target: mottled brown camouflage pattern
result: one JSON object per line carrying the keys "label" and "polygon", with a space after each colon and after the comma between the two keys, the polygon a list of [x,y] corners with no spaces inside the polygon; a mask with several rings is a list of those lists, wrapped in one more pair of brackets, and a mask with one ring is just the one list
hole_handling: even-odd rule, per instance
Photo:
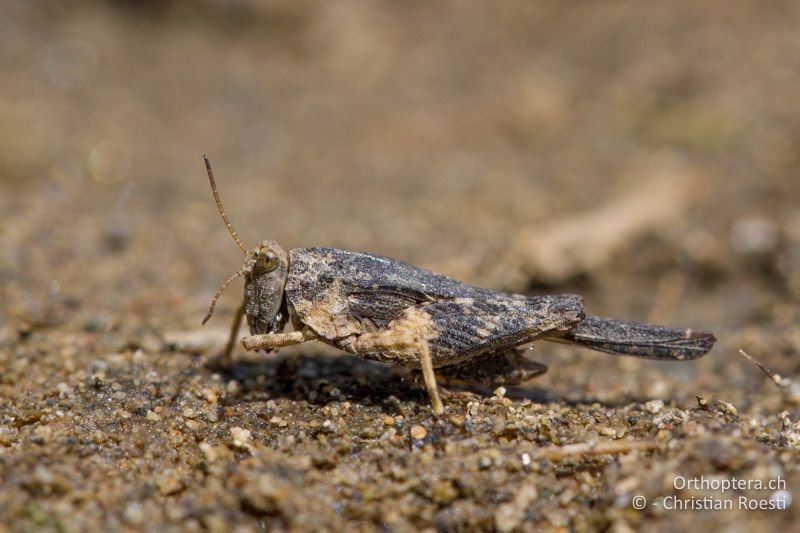
{"label": "mottled brown camouflage pattern", "polygon": [[687,329],[660,326],[588,316],[562,338],[570,342],[596,350],[619,355],[633,355],[644,358],[663,360],[689,360],[698,358],[706,354],[712,347],[715,341],[713,334],[706,332],[697,332]]}
{"label": "mottled brown camouflage pattern", "polygon": [[[679,329],[609,320],[585,315],[581,297],[572,295],[527,296],[503,293],[468,285],[453,279],[389,258],[331,248],[290,249],[285,291],[288,311],[298,321],[311,328],[323,341],[366,358],[399,363],[409,367],[419,367],[419,358],[406,351],[358,351],[354,341],[360,334],[382,331],[395,326],[412,327],[414,319],[434,332],[426,337],[430,347],[433,364],[435,368],[458,367],[457,373],[462,379],[468,370],[487,382],[490,367],[500,374],[512,375],[522,364],[510,365],[511,361],[520,361],[518,354],[509,350],[540,338],[578,344],[601,351],[652,358],[678,360],[699,357],[710,349],[714,340],[711,334]],[[536,374],[545,371],[540,367],[536,367]],[[478,363],[465,365],[477,358]]]}

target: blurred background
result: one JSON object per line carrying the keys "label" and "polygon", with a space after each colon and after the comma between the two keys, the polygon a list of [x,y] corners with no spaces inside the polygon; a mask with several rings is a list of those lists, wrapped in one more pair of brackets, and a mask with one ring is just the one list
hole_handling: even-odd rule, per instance
{"label": "blurred background", "polygon": [[[0,208],[3,214],[0,248],[4,322],[23,327],[52,323],[108,329],[137,325],[149,331],[194,327],[218,282],[239,267],[239,253],[216,213],[200,156],[208,152],[216,170],[223,203],[246,243],[272,237],[286,247],[326,245],[387,255],[492,288],[532,292],[575,291],[585,295],[590,312],[715,330],[722,341],[714,355],[695,365],[665,366],[664,371],[696,376],[717,365],[734,390],[747,375],[760,383],[760,375],[742,369],[734,348],[746,348],[786,371],[796,370],[799,344],[796,304],[800,290],[800,108],[794,104],[800,91],[800,6],[793,2],[671,2],[667,4],[527,2],[459,3],[202,1],[198,2],[49,2],[5,0],[0,18]],[[238,288],[223,297],[220,316],[235,308]],[[627,370],[649,375],[653,367],[636,363]],[[569,349],[563,356],[594,363]]]}
{"label": "blurred background", "polygon": [[[591,313],[714,331],[720,342],[707,358],[684,364],[655,363],[537,344],[537,356],[551,370],[532,384],[552,401],[601,402],[611,406],[658,397],[690,409],[699,394],[732,402],[742,413],[780,425],[776,414],[784,410],[797,420],[798,390],[785,394],[736,353],[742,348],[784,376],[800,374],[800,178],[800,3],[789,1],[562,2],[558,1],[441,2],[293,1],[72,1],[3,0],[0,6],[0,345],[4,349],[2,380],[8,397],[48,397],[46,390],[109,361],[110,354],[139,352],[138,365],[180,365],[164,343],[170,332],[195,332],[218,283],[241,266],[241,256],[218,216],[205,175],[202,153],[211,157],[224,206],[247,245],[270,237],[286,248],[323,245],[383,254],[494,289],[529,293],[578,292]],[[208,330],[222,338],[242,291],[237,284],[224,295]]]}

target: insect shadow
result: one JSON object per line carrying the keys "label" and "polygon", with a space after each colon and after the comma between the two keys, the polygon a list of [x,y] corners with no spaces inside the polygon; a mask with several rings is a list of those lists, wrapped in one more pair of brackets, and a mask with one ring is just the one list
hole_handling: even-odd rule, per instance
{"label": "insect shadow", "polygon": [[278,353],[260,361],[242,360],[228,366],[217,360],[208,361],[206,367],[240,382],[244,400],[262,400],[278,398],[285,398],[317,405],[324,405],[334,401],[348,401],[364,405],[392,403],[398,401],[420,403],[427,395],[424,385],[414,386],[417,381],[413,372],[398,366],[344,356],[324,353]]}
{"label": "insect shadow", "polygon": [[[323,405],[341,399],[363,405],[378,404],[391,404],[397,401],[408,402],[421,402],[427,395],[419,372],[399,366],[333,354],[319,353],[284,353],[257,360],[240,360],[230,366],[217,359],[208,360],[205,365],[208,369],[240,382],[245,400],[261,400],[281,398],[307,402],[314,405]],[[539,405],[556,402],[574,406],[588,405],[601,401],[594,397],[575,397],[574,393],[566,397],[557,391],[522,383],[520,386],[507,386],[505,396],[516,401],[528,400]],[[447,389],[466,404],[472,397],[492,397],[495,393],[493,387],[480,384],[449,382]],[[621,405],[627,405],[633,402],[647,400],[625,396],[617,402]],[[603,405],[612,406],[615,402],[606,400]]]}

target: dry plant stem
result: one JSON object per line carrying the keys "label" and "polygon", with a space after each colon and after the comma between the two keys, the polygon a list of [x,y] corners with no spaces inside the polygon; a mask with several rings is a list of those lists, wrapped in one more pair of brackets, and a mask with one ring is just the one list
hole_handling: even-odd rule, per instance
{"label": "dry plant stem", "polygon": [[[497,266],[485,274],[488,282],[509,290],[523,289],[530,278],[553,284],[596,269],[637,238],[649,231],[659,231],[679,213],[684,211],[706,193],[697,184],[697,176],[687,170],[681,161],[666,157],[631,172],[637,176],[654,168],[661,168],[657,175],[635,180],[633,188],[627,193],[592,210],[547,219],[522,228],[511,238],[506,255],[491,263]],[[471,275],[480,270],[480,262],[473,257],[450,262],[453,271]]]}
{"label": "dry plant stem", "polygon": [[740,354],[758,367],[764,374],[770,378],[770,381],[779,387],[783,387],[787,386],[791,383],[790,380],[784,380],[779,374],[772,371],[767,368],[762,364],[746,352],[743,349],[738,350]]}
{"label": "dry plant stem", "polygon": [[631,451],[646,451],[654,449],[658,446],[657,442],[653,440],[648,440],[644,441],[615,441],[590,443],[582,443],[553,447],[549,447],[539,450],[537,456],[544,459],[556,461],[570,459],[578,456],[582,456],[627,453]]}

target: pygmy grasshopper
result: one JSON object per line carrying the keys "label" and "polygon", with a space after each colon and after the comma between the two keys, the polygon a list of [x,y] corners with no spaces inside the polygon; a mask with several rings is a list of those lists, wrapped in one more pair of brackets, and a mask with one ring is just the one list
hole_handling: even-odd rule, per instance
{"label": "pygmy grasshopper", "polygon": [[[525,296],[471,286],[450,278],[385,257],[330,248],[295,248],[287,252],[274,241],[266,240],[247,250],[223,210],[208,157],[204,158],[210,184],[221,217],[245,257],[244,265],[224,282],[214,296],[203,324],[210,318],[220,294],[236,277],[245,276],[244,300],[235,317],[223,358],[228,364],[242,317],[246,316],[251,334],[240,341],[247,351],[271,350],[316,339],[360,357],[421,369],[434,412],[439,416],[444,410],[438,391],[435,374],[488,385],[520,383],[545,372],[548,367],[523,357],[521,346],[539,339],[574,344],[605,352],[661,360],[688,360],[700,357],[709,351],[716,339],[711,333],[602,318],[585,314],[581,296],[567,295]],[[290,320],[294,331],[283,332]]]}

